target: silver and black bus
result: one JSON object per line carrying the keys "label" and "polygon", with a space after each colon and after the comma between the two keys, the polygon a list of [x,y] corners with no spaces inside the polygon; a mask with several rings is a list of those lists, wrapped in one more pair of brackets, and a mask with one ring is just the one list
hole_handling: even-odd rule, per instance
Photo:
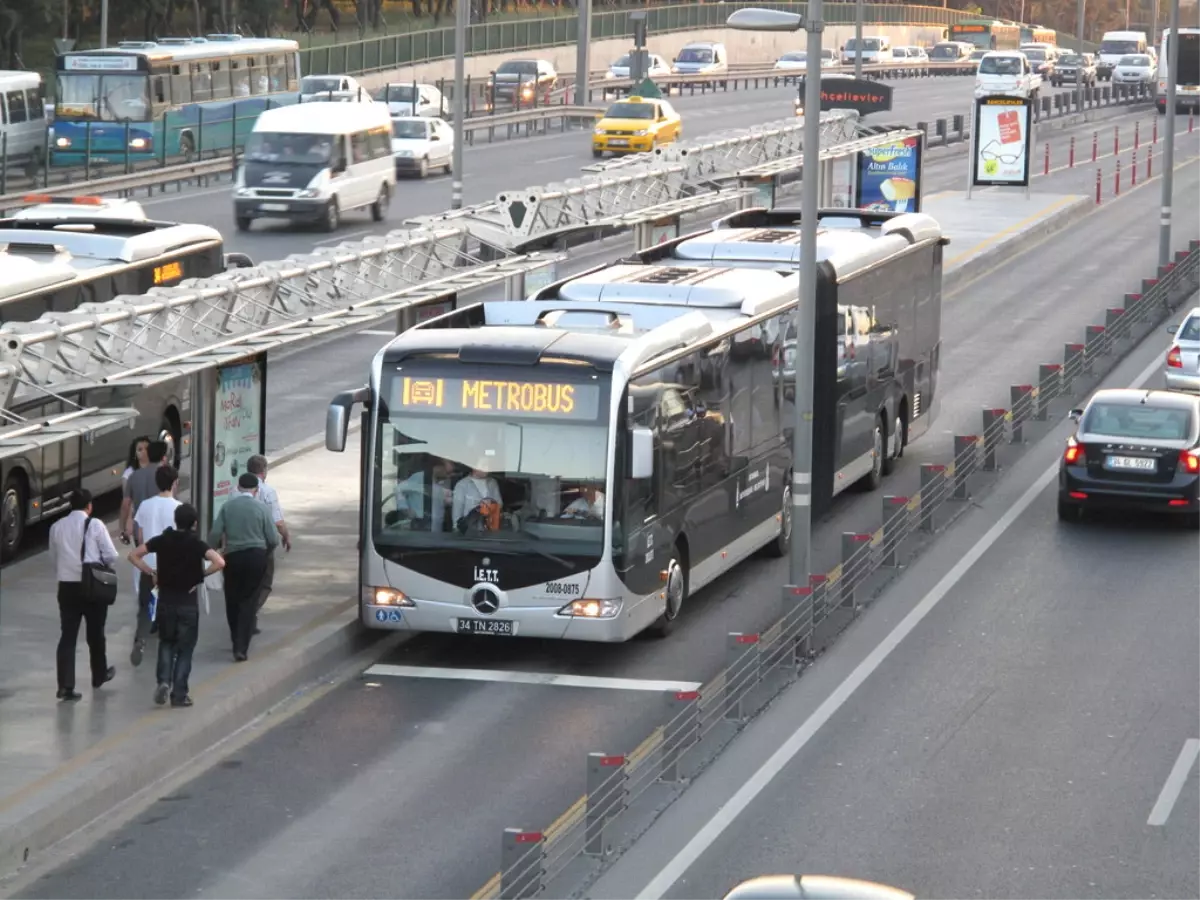
{"label": "silver and black bus", "polygon": [[[816,354],[812,362],[814,383],[813,511],[816,516],[828,511],[833,497],[852,487],[874,490],[893,469],[905,446],[928,430],[936,414],[940,343],[943,247],[947,242],[937,221],[926,215],[837,209],[821,211],[818,235]],[[674,288],[669,266],[684,283],[702,279],[696,268],[771,270],[783,274],[798,273],[801,221],[797,210],[756,208],[719,219],[710,230],[678,238],[634,255],[622,265],[600,267],[549,286],[533,295],[533,299],[608,300],[637,293],[651,303],[687,303],[687,295]],[[773,334],[747,335],[745,343],[771,353],[773,376],[790,402],[795,378],[795,325],[789,318],[785,340],[778,342]]]}
{"label": "silver and black bus", "polygon": [[475,304],[418,325],[397,337],[374,357],[368,386],[337,396],[328,411],[327,447],[345,449],[349,410],[364,403],[360,571],[362,623],[373,628],[619,642],[645,631],[670,632],[691,594],[758,550],[785,553],[790,532],[789,406],[770,362],[782,349],[786,316],[795,304],[799,277],[763,270],[693,269],[691,281],[668,268],[660,276],[690,298],[689,306],[640,302],[655,293],[652,280],[609,301],[555,299]]}

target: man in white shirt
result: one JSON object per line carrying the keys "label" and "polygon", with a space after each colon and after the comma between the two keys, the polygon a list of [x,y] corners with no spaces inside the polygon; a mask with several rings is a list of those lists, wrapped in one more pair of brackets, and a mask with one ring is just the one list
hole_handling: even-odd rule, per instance
{"label": "man in white shirt", "polygon": [[424,470],[418,470],[396,485],[395,492],[396,507],[403,518],[420,520],[426,518],[426,503],[429,498],[428,512],[430,531],[439,532],[444,531],[447,512],[452,503],[452,493],[448,483],[452,467],[450,462],[442,458],[434,458],[432,466],[432,484],[430,494],[426,493],[426,478]]}
{"label": "man in white shirt", "polygon": [[75,691],[75,653],[80,622],[84,622],[89,653],[93,687],[98,688],[115,677],[116,669],[107,663],[105,629],[108,606],[88,599],[83,592],[83,563],[99,563],[110,566],[116,561],[118,555],[109,533],[101,521],[92,519],[92,497],[89,491],[82,490],[72,493],[70,513],[52,525],[49,535],[50,558],[55,569],[58,585],[57,598],[60,611],[61,633],[56,656],[58,689],[56,697],[61,701],[79,701],[83,695]]}
{"label": "man in white shirt", "polygon": [[[142,501],[137,507],[134,518],[140,546],[160,535],[168,528],[173,527],[175,510],[181,503],[174,497],[179,478],[177,470],[172,466],[164,464],[154,470],[155,485],[158,490],[156,495]],[[143,659],[147,635],[152,630],[149,615],[150,597],[154,588],[154,578],[139,571],[138,593],[139,610],[133,648],[130,654],[131,665],[138,667]],[[148,554],[144,560],[151,569],[157,568],[155,554]]]}
{"label": "man in white shirt", "polygon": [[603,519],[604,515],[605,495],[597,489],[584,487],[576,498],[564,508],[560,518],[596,518]]}
{"label": "man in white shirt", "polygon": [[502,498],[498,482],[485,470],[477,466],[471,470],[469,476],[461,479],[456,485],[453,492],[452,513],[452,522],[457,526],[464,517],[477,508],[484,500],[491,500],[502,504]]}
{"label": "man in white shirt", "polygon": [[[259,487],[257,499],[268,507],[280,537],[280,542],[285,552],[290,552],[291,546],[290,533],[277,492],[266,480],[268,466],[267,459],[261,455],[253,455],[247,462],[247,471],[258,477]],[[272,590],[275,567],[274,552],[273,547],[268,553],[265,573],[256,604],[256,617],[252,635],[261,633],[257,623],[257,614],[263,606]]]}

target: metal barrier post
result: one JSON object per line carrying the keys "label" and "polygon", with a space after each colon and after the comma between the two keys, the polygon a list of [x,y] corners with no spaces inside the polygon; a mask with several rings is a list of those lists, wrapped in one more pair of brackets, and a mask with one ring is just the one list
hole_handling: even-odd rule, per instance
{"label": "metal barrier post", "polygon": [[998,470],[996,453],[1000,438],[1003,432],[1005,418],[1007,411],[1000,408],[985,408],[982,413],[984,452],[983,471],[994,472]]}
{"label": "metal barrier post", "polygon": [[962,501],[969,499],[968,479],[973,469],[975,452],[978,442],[978,435],[955,435],[953,439],[954,453],[954,471],[953,475],[954,487],[952,499]]}
{"label": "metal barrier post", "polygon": [[1058,394],[1063,367],[1058,364],[1040,364],[1039,369],[1039,379],[1034,418],[1038,421],[1047,421],[1049,404]]}
{"label": "metal barrier post", "polygon": [[882,499],[883,524],[882,529],[882,557],[879,566],[887,568],[898,568],[898,545],[903,535],[903,526],[906,519],[909,497],[886,495]]}
{"label": "metal barrier post", "polygon": [[852,532],[843,532],[842,537],[841,550],[840,605],[853,607],[854,603],[855,578],[852,568],[855,563],[857,554],[862,546],[869,545],[872,535]]}
{"label": "metal barrier post", "polygon": [[1140,323],[1144,311],[1141,306],[1142,295],[1135,293],[1126,293],[1124,296],[1124,309],[1128,311],[1130,326],[1130,334],[1131,338],[1133,325]]}
{"label": "metal barrier post", "polygon": [[935,530],[933,514],[938,502],[938,494],[944,481],[946,466],[942,464],[920,464],[920,528],[923,533],[932,534]]}
{"label": "metal barrier post", "polygon": [[1104,349],[1103,345],[1105,330],[1103,325],[1088,325],[1085,329],[1084,363],[1086,372],[1090,375],[1094,373],[1094,362],[1097,357],[1103,355]]}
{"label": "metal barrier post", "polygon": [[667,722],[663,730],[662,766],[659,778],[662,782],[675,783],[682,780],[679,768],[679,764],[683,755],[697,740],[699,729],[699,691],[672,691],[667,693]]}
{"label": "metal barrier post", "polygon": [[799,666],[807,656],[807,645],[810,639],[814,621],[813,608],[813,586],[800,586],[788,585],[783,588],[783,621],[792,623],[792,628],[785,630],[784,639],[791,641],[793,649],[793,664]]}
{"label": "metal barrier post", "polygon": [[1030,412],[1029,408],[1033,398],[1033,386],[1028,384],[1010,386],[1010,401],[1012,412],[1010,443],[1015,444],[1023,443],[1023,423],[1028,417]]}
{"label": "metal barrier post", "polygon": [[[218,374],[214,367],[197,372],[192,378],[191,394],[192,431],[191,435],[192,451],[190,456],[191,472],[191,503],[197,509],[198,523],[197,532],[207,534],[212,524],[213,512],[214,467],[213,460],[216,423],[216,401],[218,390]],[[261,427],[266,427],[266,416]]]}
{"label": "metal barrier post", "polygon": [[605,856],[610,848],[605,841],[605,824],[623,811],[626,791],[625,756],[593,752],[588,754],[587,765],[587,798],[585,820],[585,833],[584,854],[592,856]]}
{"label": "metal barrier post", "polygon": [[725,719],[732,721],[743,721],[743,700],[745,689],[759,681],[759,661],[758,656],[760,636],[756,634],[736,633],[728,633],[727,638],[727,664],[724,688],[725,694]]}
{"label": "metal barrier post", "polygon": [[1064,394],[1068,392],[1073,381],[1079,373],[1079,367],[1084,350],[1084,345],[1079,343],[1066,343],[1064,347],[1064,362],[1060,372],[1059,391]]}
{"label": "metal barrier post", "polygon": [[[809,580],[812,591],[813,627],[827,616],[828,605],[828,575],[823,574],[810,575]],[[806,653],[811,652],[812,636],[811,632],[805,641],[806,647]]]}
{"label": "metal barrier post", "polygon": [[1129,330],[1124,327],[1126,323],[1124,319],[1125,309],[1118,307],[1110,307],[1105,309],[1105,329],[1111,334],[1113,343],[1120,338],[1116,336],[1124,331],[1127,338]]}
{"label": "metal barrier post", "polygon": [[500,900],[523,900],[534,897],[541,891],[545,857],[544,834],[517,828],[507,828],[503,831]]}

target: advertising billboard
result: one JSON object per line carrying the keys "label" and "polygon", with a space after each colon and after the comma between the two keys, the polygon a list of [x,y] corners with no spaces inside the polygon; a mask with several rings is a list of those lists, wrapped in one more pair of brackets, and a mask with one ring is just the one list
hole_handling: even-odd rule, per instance
{"label": "advertising billboard", "polygon": [[973,145],[972,185],[977,186],[1028,186],[1030,179],[1030,158],[1033,137],[1031,127],[1031,103],[1026,97],[992,96],[978,99],[976,103]]}
{"label": "advertising billboard", "polygon": [[858,171],[855,207],[872,211],[919,212],[921,205],[921,138],[915,135],[888,144],[863,150],[858,155]]}

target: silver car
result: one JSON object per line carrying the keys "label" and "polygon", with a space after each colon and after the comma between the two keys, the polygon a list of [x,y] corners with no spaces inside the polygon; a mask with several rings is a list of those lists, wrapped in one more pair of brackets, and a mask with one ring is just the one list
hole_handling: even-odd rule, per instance
{"label": "silver car", "polygon": [[1169,326],[1167,330],[1175,336],[1166,358],[1164,371],[1166,387],[1170,390],[1200,392],[1200,307],[1194,307],[1178,327]]}

